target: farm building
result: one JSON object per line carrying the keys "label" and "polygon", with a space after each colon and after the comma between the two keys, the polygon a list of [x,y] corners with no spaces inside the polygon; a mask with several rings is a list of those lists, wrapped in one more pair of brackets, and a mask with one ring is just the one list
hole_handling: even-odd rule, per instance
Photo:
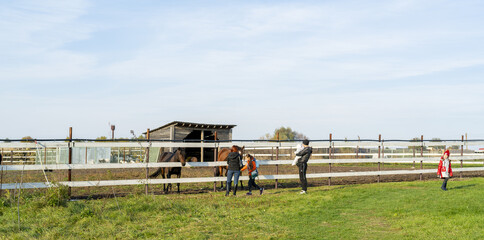
{"label": "farm building", "polygon": [[[174,121],[150,131],[150,139],[162,140],[185,141],[215,140],[215,132],[217,136],[216,140],[227,141],[232,140],[232,129],[237,125],[216,124],[194,123],[188,122]],[[213,161],[214,157],[214,148],[184,148],[187,157],[196,157],[202,161]],[[162,149],[165,151],[172,151],[172,149]]]}

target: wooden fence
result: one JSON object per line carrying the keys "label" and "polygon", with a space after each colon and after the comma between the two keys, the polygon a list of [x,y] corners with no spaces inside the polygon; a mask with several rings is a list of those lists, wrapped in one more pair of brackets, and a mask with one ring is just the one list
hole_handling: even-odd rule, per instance
{"label": "wooden fence", "polygon": [[[454,167],[454,173],[484,171],[484,162],[476,161],[484,159],[484,154],[464,154],[464,146],[484,146],[484,141],[451,141],[433,142],[429,141],[413,142],[402,142],[394,141],[390,142],[376,141],[314,141],[310,144],[314,148],[328,148],[328,154],[319,154],[309,160],[308,164],[329,164],[330,170],[332,164],[353,163],[412,163],[419,162],[421,167],[423,163],[438,163],[440,157],[424,157],[423,148],[435,146],[458,146],[461,150],[460,154],[452,154],[451,160],[460,162],[460,167]],[[298,142],[271,142],[246,141],[242,142],[192,142],[188,143],[180,142],[42,142],[42,148],[48,148],[101,147],[132,148],[145,148],[162,147],[166,148],[173,147],[212,148],[217,149],[234,145],[245,146],[246,150],[267,149],[293,149]],[[1,171],[26,171],[53,170],[68,170],[69,172],[82,169],[136,169],[163,167],[181,167],[181,163],[163,163],[145,162],[144,163],[63,164],[35,165],[1,165]],[[85,187],[131,185],[142,185],[172,183],[197,183],[226,181],[226,177],[213,177],[166,179],[151,179],[147,177],[142,179],[109,180],[89,181],[63,181],[58,183],[72,187]],[[435,173],[437,169],[426,169],[407,170],[398,170],[355,172],[337,172],[307,174],[307,178],[324,178],[370,176],[424,174]],[[399,155],[400,158],[390,158],[383,156],[382,151],[386,147],[420,147],[419,158],[413,153],[416,157],[403,157],[409,153]],[[27,183],[7,183],[1,184],[1,189],[34,188],[44,188],[53,186],[48,182],[31,182]],[[0,144],[0,149],[30,149],[39,148],[39,144],[34,142],[9,142]],[[192,167],[206,167],[213,168],[219,166],[226,166],[226,162],[187,162],[185,168]],[[334,148],[355,148],[357,152],[343,154],[356,156],[356,158],[347,158],[335,159]],[[260,175],[259,180],[299,179],[297,174],[278,174],[274,175]],[[378,148],[378,158],[359,158],[358,149],[363,148]],[[291,164],[293,160],[259,160],[261,165],[286,165]],[[248,180],[248,176],[242,176],[239,180]],[[321,156],[329,159],[314,159]],[[472,167],[462,167],[465,165],[476,165]],[[390,157],[398,156],[394,154]]]}

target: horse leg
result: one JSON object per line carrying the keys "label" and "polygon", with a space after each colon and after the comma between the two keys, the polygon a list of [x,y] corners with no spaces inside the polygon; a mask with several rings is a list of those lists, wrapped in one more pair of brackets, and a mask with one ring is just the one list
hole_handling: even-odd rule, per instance
{"label": "horse leg", "polygon": [[[172,185],[173,184],[169,183],[167,185],[167,191],[172,191]],[[171,174],[168,170],[167,177],[167,179],[171,179]]]}
{"label": "horse leg", "polygon": [[[219,172],[219,176],[224,176],[224,172],[223,169],[224,171],[223,167],[219,166],[218,169]],[[219,182],[221,183],[221,189],[224,189],[223,182],[224,181]],[[226,174],[225,175],[226,177]]]}
{"label": "horse leg", "polygon": [[[165,168],[162,168],[162,178],[165,179]],[[166,192],[166,186],[164,182],[163,184],[163,192],[167,193]]]}
{"label": "horse leg", "polygon": [[[177,183],[177,185],[178,191],[177,191],[179,195],[180,191],[180,183]],[[181,176],[181,173],[177,175],[178,178],[182,177]]]}

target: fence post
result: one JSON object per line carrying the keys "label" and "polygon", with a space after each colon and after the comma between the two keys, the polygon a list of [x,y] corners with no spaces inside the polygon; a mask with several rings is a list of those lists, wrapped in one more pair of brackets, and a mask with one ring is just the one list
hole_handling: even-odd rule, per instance
{"label": "fence post", "polygon": [[359,159],[359,148],[360,138],[358,135],[358,143],[356,147],[356,159]]}
{"label": "fence post", "polygon": [[[276,148],[276,160],[279,160],[279,146],[278,146]],[[277,139],[278,145],[280,144],[280,136],[278,131],[277,133]],[[279,188],[278,187],[278,179],[276,179],[275,182],[275,189]],[[276,164],[276,175],[278,175],[278,166],[280,165]]]}
{"label": "fence post", "polygon": [[[421,157],[422,159],[423,157],[423,148],[424,146],[423,143],[424,145],[423,140],[423,135],[421,135]],[[420,164],[420,169],[423,169],[423,161],[421,158]],[[420,173],[420,180],[423,180],[423,175],[424,174]]]}
{"label": "fence post", "polygon": [[[328,150],[329,155],[328,157],[331,161],[332,158],[332,133],[330,133],[329,138],[329,152]],[[329,173],[333,172],[332,171],[331,166],[332,168],[332,165],[330,161],[329,166]],[[331,186],[331,177],[328,177],[328,185]]]}
{"label": "fence post", "polygon": [[[148,180],[149,176],[149,169],[148,165],[149,161],[149,155],[150,149],[151,148],[147,147],[146,156],[146,161],[145,159],[146,165],[146,180]],[[148,141],[149,144],[150,140],[150,130],[148,127],[147,131],[146,138]],[[149,189],[148,181],[145,185],[145,194],[148,195]]]}
{"label": "fence post", "polygon": [[0,177],[0,198],[2,197],[3,181],[3,167],[2,163],[3,159],[3,149],[1,149],[0,158],[0,166],[1,170]]}
{"label": "fence post", "polygon": [[381,162],[383,168],[384,166],[384,162],[385,154],[384,150],[385,151],[384,143],[384,139],[382,139],[382,144],[381,142],[382,150],[382,158],[383,160]]}
{"label": "fence post", "polygon": [[414,170],[415,168],[415,164],[416,150],[416,146],[412,146],[413,152],[413,159],[414,157],[413,165]]}
{"label": "fence post", "polygon": [[201,133],[201,137],[200,141],[201,145],[202,145],[200,149],[201,155],[200,154],[201,162],[204,162],[204,147],[203,147],[205,135],[204,137],[204,132],[202,129]]}
{"label": "fence post", "polygon": [[[214,134],[214,163],[216,163],[218,159],[218,153],[216,144],[217,140],[217,131],[215,131]],[[215,193],[216,191],[216,181],[214,181],[213,189]],[[214,169],[214,177],[216,177],[217,166],[215,166]],[[222,176],[222,173],[221,174]]]}
{"label": "fence post", "polygon": [[[379,143],[378,150],[378,170],[379,172],[381,168],[380,167],[381,150],[381,134],[379,134],[379,136],[378,140],[380,144]],[[377,177],[377,181],[379,184],[380,180],[380,176],[378,173]]]}
{"label": "fence post", "polygon": [[[68,163],[69,165],[72,164],[72,127],[70,127],[69,130],[69,138],[68,145],[69,143],[68,152]],[[68,181],[71,182],[72,178],[71,173],[72,175],[72,170],[70,169],[68,169]],[[71,187],[69,187],[68,190],[68,195],[70,198],[71,194]]]}
{"label": "fence post", "polygon": [[[462,139],[461,152],[461,157],[463,157],[464,145],[464,135],[462,135]],[[461,170],[463,167],[463,159],[460,160],[461,166]],[[462,178],[462,169],[460,172],[460,178]]]}

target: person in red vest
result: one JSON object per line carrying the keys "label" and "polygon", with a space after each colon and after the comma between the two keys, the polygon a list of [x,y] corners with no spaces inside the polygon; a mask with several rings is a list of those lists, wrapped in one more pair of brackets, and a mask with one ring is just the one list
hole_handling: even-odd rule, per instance
{"label": "person in red vest", "polygon": [[449,178],[453,176],[450,160],[449,161],[450,151],[448,150],[446,150],[440,160],[437,172],[437,174],[440,178],[444,179],[443,183],[441,187],[442,190],[447,191],[447,182],[449,179]]}

